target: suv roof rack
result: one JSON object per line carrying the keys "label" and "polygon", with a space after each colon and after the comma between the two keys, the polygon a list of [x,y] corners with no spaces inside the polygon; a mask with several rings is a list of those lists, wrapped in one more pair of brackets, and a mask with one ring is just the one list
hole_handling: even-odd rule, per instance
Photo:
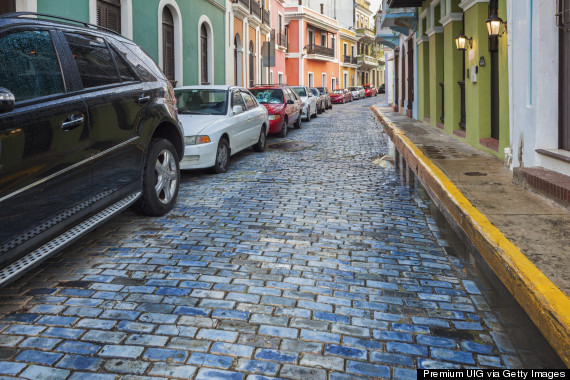
{"label": "suv roof rack", "polygon": [[7,18],[30,16],[43,17],[56,20],[57,21],[66,21],[66,23],[60,22],[62,24],[69,24],[73,23],[85,26],[85,27],[103,30],[112,33],[116,35],[122,36],[121,34],[113,30],[97,25],[86,22],[80,21],[73,19],[60,16],[41,13],[31,12],[14,12],[0,15],[0,19]]}

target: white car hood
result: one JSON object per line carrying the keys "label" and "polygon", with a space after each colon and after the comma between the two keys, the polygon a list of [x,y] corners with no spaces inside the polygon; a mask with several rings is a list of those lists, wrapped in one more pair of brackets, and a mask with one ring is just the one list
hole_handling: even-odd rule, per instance
{"label": "white car hood", "polygon": [[203,115],[183,114],[179,114],[179,119],[183,126],[184,130],[184,136],[190,136],[199,135],[201,131],[202,131],[209,126],[225,118],[227,115]]}

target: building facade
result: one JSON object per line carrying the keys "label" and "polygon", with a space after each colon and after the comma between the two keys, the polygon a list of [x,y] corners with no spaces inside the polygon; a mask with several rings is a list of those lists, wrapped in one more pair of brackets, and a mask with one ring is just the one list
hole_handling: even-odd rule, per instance
{"label": "building facade", "polygon": [[354,28],[341,28],[339,31],[340,46],[339,59],[340,64],[339,83],[339,88],[346,88],[350,86],[355,86],[357,83],[357,76],[358,62],[357,57],[358,39],[355,35]]}
{"label": "building facade", "polygon": [[223,0],[196,0],[191,2],[179,0],[20,0],[8,2],[15,11],[24,11],[46,13],[100,25],[116,31],[142,46],[152,58],[156,61],[173,84],[177,86],[207,83],[214,84],[225,84],[224,20],[225,4]]}
{"label": "building facade", "polygon": [[288,83],[285,61],[285,57],[288,50],[288,31],[285,22],[285,13],[284,0],[271,0],[271,16],[272,38],[274,42],[275,56],[275,66],[270,68],[270,79],[269,83],[276,84],[281,84]]}

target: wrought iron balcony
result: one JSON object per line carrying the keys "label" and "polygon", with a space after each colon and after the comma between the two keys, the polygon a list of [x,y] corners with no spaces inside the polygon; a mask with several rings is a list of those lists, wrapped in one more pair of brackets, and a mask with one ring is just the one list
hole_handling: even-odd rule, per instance
{"label": "wrought iron balcony", "polygon": [[261,10],[262,16],[262,22],[267,25],[269,26],[271,22],[270,19],[270,13],[268,10],[264,9]]}
{"label": "wrought iron balcony", "polygon": [[251,14],[255,15],[256,16],[260,19],[261,19],[261,7],[259,2],[252,0],[250,2],[250,8]]}
{"label": "wrought iron balcony", "polygon": [[353,64],[358,64],[357,58],[348,55],[344,55],[343,57],[343,61],[344,63]]}
{"label": "wrought iron balcony", "polygon": [[287,35],[281,33],[277,33],[277,43],[278,45],[283,47],[288,48],[288,46]]}
{"label": "wrought iron balcony", "polygon": [[358,38],[365,38],[373,40],[375,39],[375,35],[373,30],[368,28],[357,28],[355,31],[357,39]]}
{"label": "wrought iron balcony", "polygon": [[233,0],[232,3],[236,4],[240,4],[249,10],[249,0]]}
{"label": "wrought iron balcony", "polygon": [[331,57],[334,58],[335,54],[334,53],[334,48],[329,48],[324,46],[316,45],[312,45],[312,44],[307,46],[308,50],[307,53],[310,54],[314,54]]}

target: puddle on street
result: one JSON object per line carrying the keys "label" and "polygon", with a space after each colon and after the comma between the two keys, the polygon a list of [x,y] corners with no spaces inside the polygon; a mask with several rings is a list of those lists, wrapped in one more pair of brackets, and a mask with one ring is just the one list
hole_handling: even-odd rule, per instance
{"label": "puddle on street", "polygon": [[[497,323],[491,323],[491,328],[507,335],[520,355],[523,368],[554,368],[558,369],[566,367],[560,358],[512,295],[503,284],[472,244],[466,246],[434,202],[430,198],[429,194],[415,175],[406,165],[401,165],[398,160],[389,162],[399,174],[401,185],[416,189],[414,197],[423,210],[429,225],[440,246],[444,248],[457,269],[462,271],[466,277],[474,281],[481,292],[490,309],[486,314],[493,313]],[[394,146],[387,136],[390,156],[394,157]]]}

